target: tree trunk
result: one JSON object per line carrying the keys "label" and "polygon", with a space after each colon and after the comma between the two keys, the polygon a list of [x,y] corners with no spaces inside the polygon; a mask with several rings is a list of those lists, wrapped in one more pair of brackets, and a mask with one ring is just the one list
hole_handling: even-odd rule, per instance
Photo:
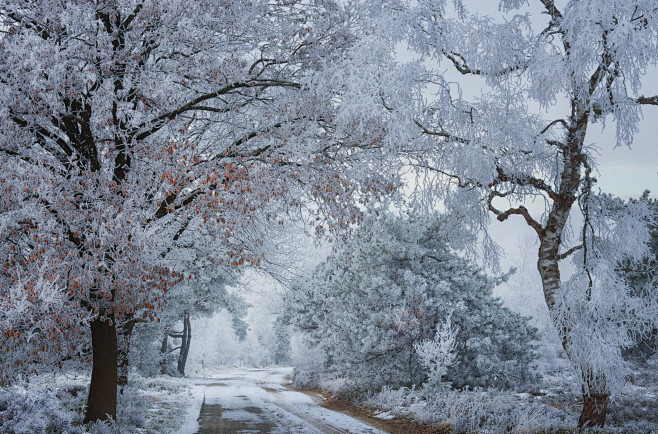
{"label": "tree trunk", "polygon": [[127,383],[128,378],[129,358],[130,345],[132,333],[136,322],[135,318],[130,318],[123,325],[118,328],[118,345],[117,349],[118,355],[118,372],[117,383],[120,388],[121,393],[123,392],[123,388]]}
{"label": "tree trunk", "polygon": [[[567,225],[569,214],[578,197],[582,179],[581,170],[586,163],[586,158],[582,151],[584,145],[588,122],[588,108],[584,101],[576,98],[572,101],[572,115],[570,121],[571,128],[567,136],[567,146],[563,148],[562,160],[563,164],[560,176],[559,190],[553,199],[553,205],[543,229],[538,232],[540,244],[537,265],[542,281],[545,300],[552,317],[556,321],[554,312],[555,306],[555,296],[561,285],[559,262],[561,256],[559,252],[562,242],[562,236]],[[583,409],[579,419],[579,427],[603,427],[605,420],[609,393],[599,391],[607,390],[602,386],[605,379],[595,378],[583,381]],[[570,361],[575,362],[570,346],[571,329],[569,325],[556,324],[562,341],[562,345]],[[585,185],[583,194],[588,194],[589,185]],[[587,241],[584,234],[582,242],[585,249]]]}
{"label": "tree trunk", "polygon": [[189,313],[188,311],[185,311],[183,315],[183,322],[182,341],[179,355],[178,360],[178,371],[181,376],[185,376],[185,366],[189,351],[191,339],[191,327]]}
{"label": "tree trunk", "polygon": [[91,322],[92,354],[93,354],[91,381],[84,423],[93,422],[99,420],[116,419],[117,389],[117,344],[116,323],[112,314],[107,320],[95,319]]}
{"label": "tree trunk", "polygon": [[605,423],[609,394],[607,393],[595,393],[591,391],[588,393],[583,393],[583,409],[580,416],[578,424],[578,428],[597,427],[603,427]]}
{"label": "tree trunk", "polygon": [[162,341],[161,347],[161,351],[160,370],[163,375],[167,373],[167,360],[168,346],[169,328],[165,326],[164,335]]}
{"label": "tree trunk", "polygon": [[[555,303],[555,293],[559,289],[561,281],[558,260],[558,252],[562,230],[566,225],[566,219],[568,212],[561,216],[552,217],[560,212],[552,212],[548,222],[553,224],[547,226],[553,230],[546,230],[540,240],[538,267],[542,280],[545,299],[552,317]],[[583,393],[583,409],[579,418],[578,427],[603,427],[605,422],[609,393],[595,393],[596,390],[601,390],[600,384],[596,384],[597,380],[587,380],[585,389],[590,391]],[[570,328],[561,328],[556,324],[562,341],[562,345],[569,360],[573,360],[569,345]]]}

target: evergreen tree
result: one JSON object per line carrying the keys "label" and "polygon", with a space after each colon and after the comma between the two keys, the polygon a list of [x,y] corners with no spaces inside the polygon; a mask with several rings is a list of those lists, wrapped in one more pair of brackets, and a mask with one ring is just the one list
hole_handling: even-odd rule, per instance
{"label": "evergreen tree", "polygon": [[369,215],[343,249],[329,258],[317,268],[312,276],[297,283],[286,297],[287,316],[297,328],[307,333],[311,344],[322,344],[335,370],[352,381],[356,389],[375,389],[385,386],[410,386],[423,384],[427,374],[413,345],[433,337],[438,324],[450,316],[458,331],[456,339],[456,360],[444,377],[456,387],[506,387],[533,379],[532,364],[536,357],[533,342],[537,337],[537,331],[528,324],[527,319],[511,311],[492,295],[492,288],[507,276],[494,280],[484,275],[482,271],[454,253],[442,235],[440,217],[422,218],[417,217],[399,218]]}
{"label": "evergreen tree", "polygon": [[[658,287],[658,277],[656,273],[658,266],[658,223],[654,220],[647,223],[650,231],[649,255],[641,261],[637,262],[626,260],[621,263],[619,269],[619,275],[628,281],[633,296],[642,296],[653,288]],[[638,363],[644,363],[658,351],[658,329],[650,326],[644,330],[630,332],[636,344],[623,350],[624,359]],[[649,191],[645,190],[641,198],[629,200],[632,203],[645,202],[653,212],[653,216],[658,216],[658,200],[649,197]],[[615,199],[620,208],[626,206],[620,199]]]}
{"label": "evergreen tree", "polygon": [[273,330],[274,334],[274,341],[272,347],[273,358],[275,364],[280,365],[290,364],[291,358],[290,354],[291,350],[290,335],[289,325],[279,316],[275,321]]}

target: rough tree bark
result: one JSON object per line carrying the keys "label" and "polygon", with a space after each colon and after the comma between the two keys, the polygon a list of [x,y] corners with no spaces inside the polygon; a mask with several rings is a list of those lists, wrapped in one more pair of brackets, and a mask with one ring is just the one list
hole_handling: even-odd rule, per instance
{"label": "rough tree bark", "polygon": [[104,321],[98,318],[94,319],[91,323],[91,330],[93,361],[91,380],[84,423],[92,422],[99,420],[116,419],[117,387],[117,341],[116,324],[113,315],[108,315],[108,319]]}
{"label": "rough tree bark", "polygon": [[584,404],[583,409],[579,418],[578,426],[581,428],[592,427],[603,427],[605,423],[609,394],[605,393],[603,394],[597,393],[593,390],[588,391],[583,393],[583,400]]}

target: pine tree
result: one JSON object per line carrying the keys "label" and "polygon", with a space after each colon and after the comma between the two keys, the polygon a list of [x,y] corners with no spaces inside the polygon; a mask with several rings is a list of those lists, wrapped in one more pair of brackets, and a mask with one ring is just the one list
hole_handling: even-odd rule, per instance
{"label": "pine tree", "polygon": [[[619,265],[618,272],[621,277],[626,279],[634,296],[642,296],[658,285],[658,222],[654,220],[648,223],[651,236],[649,243],[649,255],[641,261],[634,262],[626,260]],[[635,330],[630,332],[636,344],[623,350],[624,359],[642,364],[655,354],[658,349],[658,328],[647,323],[647,328],[643,330]],[[649,197],[649,191],[645,190],[642,196],[637,199],[631,199],[629,203],[645,202],[653,212],[654,218],[658,218],[658,200]],[[626,205],[619,199],[615,199],[616,203],[622,208]]]}
{"label": "pine tree", "polygon": [[507,387],[533,379],[532,366],[535,357],[533,341],[537,339],[536,330],[528,325],[527,319],[511,311],[492,295],[492,288],[507,276],[494,280],[452,251],[442,234],[440,217],[422,218],[415,217],[401,218],[370,215],[341,250],[330,257],[316,269],[312,276],[297,283],[286,297],[288,316],[298,329],[305,332],[313,344],[321,343],[336,371],[351,380],[355,389],[378,389],[385,385],[394,387],[420,385],[426,380],[426,372],[413,345],[433,337],[439,323],[450,317],[458,330],[456,341],[456,362],[448,370],[444,378],[455,386]]}

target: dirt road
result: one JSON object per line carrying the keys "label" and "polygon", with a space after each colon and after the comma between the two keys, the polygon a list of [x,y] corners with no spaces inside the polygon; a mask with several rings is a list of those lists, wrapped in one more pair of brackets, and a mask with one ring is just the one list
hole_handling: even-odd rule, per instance
{"label": "dirt road", "polygon": [[[193,392],[200,404],[190,409],[187,421],[180,434],[203,433],[372,433],[383,432],[347,415],[323,408],[319,404],[323,398],[309,396],[305,394],[287,389],[284,385],[286,376],[290,374],[290,369],[281,368],[265,369],[249,369],[229,368],[210,377],[194,379],[195,383]],[[199,416],[194,420],[194,413]]]}

